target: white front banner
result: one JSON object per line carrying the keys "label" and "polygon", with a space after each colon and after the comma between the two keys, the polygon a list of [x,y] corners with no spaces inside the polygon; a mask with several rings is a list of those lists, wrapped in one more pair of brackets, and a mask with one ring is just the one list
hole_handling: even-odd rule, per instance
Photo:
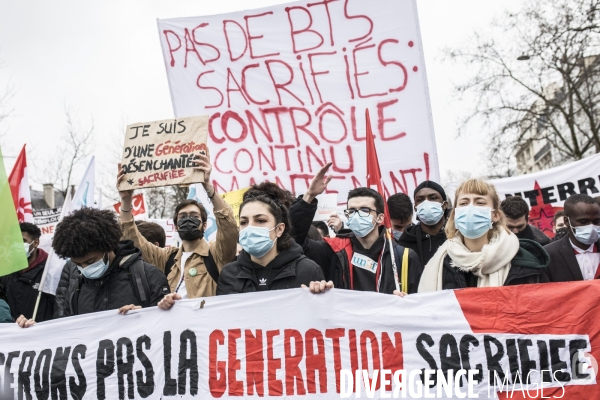
{"label": "white front banner", "polygon": [[[196,398],[201,399],[251,397],[307,399],[340,399],[344,371],[367,370],[372,377],[375,370],[403,371],[406,394],[422,393],[408,398],[423,398],[425,393],[420,377],[421,370],[472,370],[477,377],[469,389],[481,398],[490,398],[490,373],[496,372],[513,387],[517,372],[539,382],[539,371],[551,368],[555,375],[546,379],[546,394],[565,389],[568,395],[598,398],[596,372],[583,364],[584,356],[598,355],[598,322],[585,316],[598,311],[597,298],[600,288],[597,283],[534,285],[529,293],[518,292],[524,304],[501,305],[503,300],[516,296],[519,288],[473,289],[412,295],[402,298],[390,295],[334,289],[324,294],[314,295],[304,288],[180,301],[168,312],[151,307],[120,316],[116,310],[44,322],[24,330],[13,324],[0,325],[0,381],[1,399],[45,398],[80,399],[143,399]],[[565,301],[567,296],[583,307],[564,307],[565,323],[558,328],[546,323]],[[452,394],[440,397],[460,398],[456,391],[466,394],[469,388],[466,376],[451,385]],[[429,391],[435,393],[438,384],[428,382]],[[527,309],[533,310],[529,318],[523,318]],[[363,383],[362,398],[368,397]],[[531,300],[541,300],[532,306]]]}

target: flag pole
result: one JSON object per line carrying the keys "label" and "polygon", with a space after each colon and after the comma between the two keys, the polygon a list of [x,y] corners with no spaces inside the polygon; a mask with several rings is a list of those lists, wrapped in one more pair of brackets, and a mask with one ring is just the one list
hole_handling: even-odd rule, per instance
{"label": "flag pole", "polygon": [[389,232],[386,227],[386,231],[385,233],[387,240],[388,238],[390,249],[390,253],[392,264],[393,271],[394,275],[394,280],[395,286],[397,291],[401,291],[399,283],[399,279],[397,266],[395,258],[393,242],[393,240],[390,236],[390,232]]}
{"label": "flag pole", "polygon": [[[371,127],[369,112],[368,107],[365,111],[366,129],[366,153],[367,175],[367,187],[376,187],[378,191],[384,200],[384,218],[385,236],[384,241],[387,240],[389,242],[390,254],[396,290],[401,291],[398,276],[398,270],[394,250],[394,241],[388,229],[391,229],[391,222],[389,218],[389,214],[385,197],[385,191],[382,183],[382,179],[374,138]],[[385,248],[385,241],[384,243],[384,250]]]}
{"label": "flag pole", "polygon": [[38,294],[35,305],[33,315],[31,319],[35,322],[38,310],[41,297],[42,293],[41,288],[41,284],[39,289],[38,287]]}

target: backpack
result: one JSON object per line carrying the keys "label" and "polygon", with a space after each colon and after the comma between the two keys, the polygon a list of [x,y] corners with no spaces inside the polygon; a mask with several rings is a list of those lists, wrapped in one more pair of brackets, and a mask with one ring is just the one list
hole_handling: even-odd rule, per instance
{"label": "backpack", "polygon": [[[216,284],[218,283],[219,275],[219,271],[215,261],[212,255],[209,250],[208,256],[203,258],[207,271]],[[175,258],[178,252],[175,252],[170,255],[165,265],[165,269],[164,274],[168,277],[175,262]]]}

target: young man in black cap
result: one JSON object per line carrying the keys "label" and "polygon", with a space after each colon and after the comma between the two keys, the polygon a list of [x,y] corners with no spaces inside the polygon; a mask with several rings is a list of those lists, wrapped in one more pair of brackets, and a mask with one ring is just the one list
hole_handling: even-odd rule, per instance
{"label": "young man in black cap", "polygon": [[443,228],[446,222],[446,212],[448,205],[446,194],[442,186],[435,182],[431,181],[424,181],[414,190],[414,207],[419,223],[406,228],[398,241],[400,245],[411,249],[415,251],[419,257],[422,265],[425,266],[433,256],[437,250],[446,240],[446,236]]}

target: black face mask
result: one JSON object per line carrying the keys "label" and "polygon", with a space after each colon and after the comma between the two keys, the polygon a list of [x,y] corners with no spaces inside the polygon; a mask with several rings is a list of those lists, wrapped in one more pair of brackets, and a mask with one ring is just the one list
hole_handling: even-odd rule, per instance
{"label": "black face mask", "polygon": [[529,225],[527,225],[525,229],[524,229],[520,232],[516,234],[517,238],[522,239],[530,239],[533,237],[531,229]]}
{"label": "black face mask", "polygon": [[177,224],[178,228],[178,234],[182,240],[195,240],[203,238],[204,234],[204,230],[199,228],[202,222],[197,218],[190,217],[186,217],[178,220]]}
{"label": "black face mask", "polygon": [[568,231],[566,227],[564,227],[556,230],[555,235],[552,241],[556,241],[561,239],[566,236],[568,236]]}

